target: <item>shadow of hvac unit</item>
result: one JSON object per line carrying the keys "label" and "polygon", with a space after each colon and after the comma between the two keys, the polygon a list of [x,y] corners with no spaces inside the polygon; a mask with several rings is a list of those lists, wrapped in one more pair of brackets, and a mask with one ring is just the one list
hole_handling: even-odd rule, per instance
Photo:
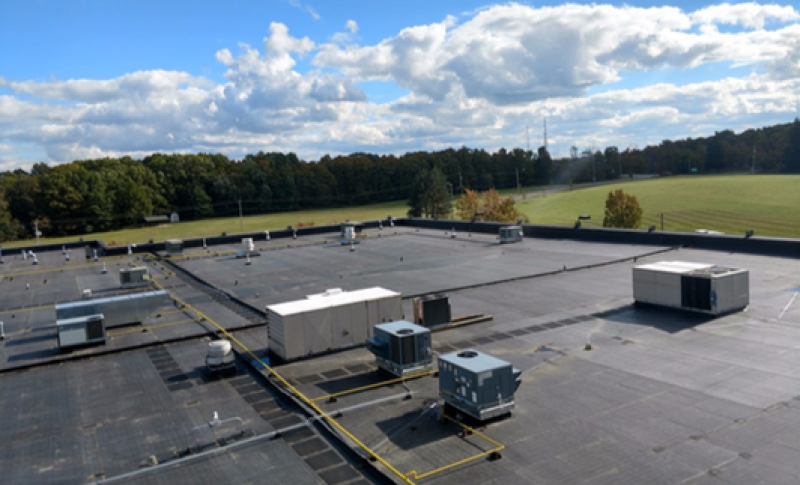
{"label": "shadow of hvac unit", "polygon": [[402,377],[426,371],[432,367],[431,336],[430,329],[425,328],[407,321],[402,320],[393,322],[374,325],[374,336],[366,341],[368,350],[376,356],[376,363],[378,367],[397,377]]}
{"label": "shadow of hvac unit", "polygon": [[[57,304],[55,308],[59,343],[59,347],[63,348],[105,342],[105,329],[138,323],[144,321],[148,315],[161,306],[170,303],[170,298],[165,290],[127,295]],[[81,326],[86,327],[83,334],[77,329]]]}
{"label": "shadow of hvac unit", "polygon": [[456,410],[481,421],[486,420],[510,413],[514,406],[514,395],[521,382],[521,372],[509,363],[476,350],[470,349],[440,356],[438,360],[439,368],[440,393],[445,403]]}
{"label": "shadow of hvac unit", "polygon": [[749,303],[749,272],[745,269],[726,268],[702,263],[676,262],[660,262],[633,267],[633,295],[636,303],[652,304],[694,311],[714,315],[727,313],[745,308]]}
{"label": "shadow of hvac unit", "polygon": [[500,244],[518,242],[523,240],[523,230],[521,226],[506,226],[500,228],[499,232]]}
{"label": "shadow of hvac unit", "polygon": [[321,294],[309,295],[305,299],[267,306],[267,333],[269,349],[276,356],[284,361],[288,361],[340,349],[361,345],[369,338],[373,336],[373,327],[376,323],[396,321],[403,318],[401,293],[377,287],[347,292],[339,289],[332,289]]}
{"label": "shadow of hvac unit", "polygon": [[413,303],[414,321],[418,324],[429,328],[439,325],[448,324],[452,321],[451,307],[449,297],[445,294],[439,293],[413,298]]}

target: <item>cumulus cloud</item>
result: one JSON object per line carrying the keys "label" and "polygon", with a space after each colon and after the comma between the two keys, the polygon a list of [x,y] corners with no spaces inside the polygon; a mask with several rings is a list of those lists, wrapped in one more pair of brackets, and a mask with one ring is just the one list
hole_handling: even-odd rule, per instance
{"label": "cumulus cloud", "polygon": [[[538,126],[546,114],[554,146],[650,143],[669,138],[707,135],[718,129],[737,129],[788,121],[796,117],[800,106],[800,16],[794,8],[750,3],[733,5],[724,4],[689,12],[671,7],[649,8],[579,5],[537,8],[513,4],[486,7],[461,17],[447,17],[431,24],[410,26],[374,44],[358,45],[359,25],[352,19],[327,41],[293,36],[286,25],[272,22],[261,46],[229,46],[215,53],[216,61],[227,68],[222,84],[184,72],[158,70],[134,72],[108,80],[80,79],[39,82],[0,77],[0,164],[23,163],[16,146],[39,147],[54,162],[98,156],[142,156],[155,151],[220,151],[236,158],[255,150],[293,151],[310,160],[325,154],[364,150],[393,153],[464,145],[492,149],[524,145],[526,125]],[[760,66],[750,74],[676,86],[671,84],[625,85],[630,71],[690,70],[709,63]],[[382,81],[402,87],[408,94],[386,103],[372,102],[359,85],[366,81]],[[597,86],[606,86],[601,94],[590,94]],[[299,9],[308,6],[292,0]]]}
{"label": "cumulus cloud", "polygon": [[740,25],[747,28],[762,29],[768,20],[781,22],[796,21],[800,18],[797,11],[792,7],[772,4],[762,5],[755,3],[743,3],[733,5],[726,3],[703,8],[691,14],[692,23],[709,24],[723,24]]}

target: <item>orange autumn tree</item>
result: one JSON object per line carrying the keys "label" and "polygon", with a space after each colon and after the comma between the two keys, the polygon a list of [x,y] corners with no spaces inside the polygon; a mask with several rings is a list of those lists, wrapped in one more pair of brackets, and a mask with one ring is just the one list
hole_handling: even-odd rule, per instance
{"label": "orange autumn tree", "polygon": [[[493,189],[480,193],[474,190],[466,189],[464,194],[460,197],[456,203],[456,212],[459,219],[464,220],[472,220],[474,216],[476,220],[494,221],[503,222],[515,222],[521,219],[525,219],[516,208],[513,197],[501,198],[497,190]],[[482,213],[477,216],[476,213]]]}

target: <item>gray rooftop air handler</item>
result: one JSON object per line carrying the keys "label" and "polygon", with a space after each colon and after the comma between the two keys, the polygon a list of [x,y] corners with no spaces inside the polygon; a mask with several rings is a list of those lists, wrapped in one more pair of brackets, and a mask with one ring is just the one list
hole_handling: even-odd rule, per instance
{"label": "gray rooftop air handler", "polygon": [[103,314],[105,327],[110,328],[138,323],[145,321],[147,316],[163,305],[171,302],[168,291],[161,290],[149,292],[137,293],[127,295],[55,304],[56,321],[99,314]]}
{"label": "gray rooftop air handler", "polygon": [[415,322],[426,327],[433,327],[450,323],[452,319],[451,308],[449,297],[446,294],[440,293],[414,298],[412,301]]}
{"label": "gray rooftop air handler", "polygon": [[431,336],[430,330],[407,321],[402,320],[393,322],[374,325],[374,336],[366,341],[368,350],[375,355],[378,367],[397,377],[404,377],[422,372],[432,367]]}
{"label": "gray rooftop air handler", "polygon": [[150,278],[148,268],[141,266],[143,267],[125,268],[120,269],[120,279],[121,287],[126,289],[150,285]]}
{"label": "gray rooftop air handler", "polygon": [[178,256],[182,254],[184,245],[183,241],[179,239],[171,239],[166,241],[165,242],[165,249],[168,256]]}
{"label": "gray rooftop air handler", "polygon": [[64,319],[56,321],[59,348],[63,349],[100,343],[104,343],[106,339],[104,320],[103,314],[95,314],[84,316]]}
{"label": "gray rooftop air handler", "polygon": [[521,226],[506,226],[500,228],[499,232],[500,242],[502,244],[519,242],[523,240],[523,230]]}
{"label": "gray rooftop air handler", "polygon": [[749,272],[745,269],[719,267],[711,264],[672,261],[641,265],[633,267],[633,293],[635,302],[671,307],[714,315],[719,315],[743,309],[749,304]]}
{"label": "gray rooftop air handler", "polygon": [[514,406],[514,395],[521,382],[521,372],[507,362],[476,350],[470,349],[440,356],[438,360],[439,368],[440,393],[445,403],[456,410],[481,421],[490,419],[510,413]]}

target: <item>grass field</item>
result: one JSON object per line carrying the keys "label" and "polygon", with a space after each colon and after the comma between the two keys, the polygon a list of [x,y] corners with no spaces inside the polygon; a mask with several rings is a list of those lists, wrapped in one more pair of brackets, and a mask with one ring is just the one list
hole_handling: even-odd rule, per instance
{"label": "grass field", "polygon": [[[219,218],[185,222],[152,227],[97,233],[84,236],[85,239],[99,239],[111,245],[126,245],[130,243],[144,243],[150,240],[161,241],[172,238],[179,239],[220,235],[223,231],[229,234],[284,229],[289,225],[297,227],[299,223],[313,223],[317,225],[333,224],[349,220],[355,221],[384,219],[390,215],[394,217],[405,217],[408,209],[405,201],[396,202],[354,207],[300,211],[262,215],[244,216],[241,222],[238,217]],[[40,238],[40,244],[57,243],[77,240],[80,236],[71,236],[62,238]],[[31,245],[31,240],[3,243],[4,249],[18,246]]]}
{"label": "grass field", "polygon": [[[661,229],[661,214],[664,214],[664,230],[675,231],[714,230],[740,235],[752,228],[757,235],[800,238],[800,175],[738,175],[734,176],[698,176],[629,181],[563,192],[548,193],[546,197],[529,198],[517,204],[518,209],[529,217],[531,223],[559,225],[573,225],[578,214],[589,214],[593,219],[582,224],[592,226],[602,226],[605,199],[609,191],[620,188],[636,196],[644,212],[642,228],[654,225]],[[333,224],[348,220],[373,220],[394,217],[404,217],[408,208],[404,201],[366,206],[291,212],[264,215],[244,216],[242,226],[238,217],[213,219],[137,229],[132,229],[87,235],[86,239],[100,239],[109,244],[121,245],[173,238],[197,237],[281,229],[301,223]],[[80,236],[61,238],[41,238],[40,244],[74,241]],[[31,240],[3,243],[4,248],[31,244]],[[515,188],[501,191],[504,196],[517,194]],[[522,189],[528,192],[541,188]]]}
{"label": "grass field", "polygon": [[517,204],[518,209],[529,217],[531,223],[562,225],[573,225],[579,214],[589,214],[593,218],[589,221],[582,221],[582,225],[601,226],[604,214],[605,200],[609,192],[620,188],[637,197],[644,212],[641,228],[654,225],[661,230],[661,214],[665,214],[663,230],[674,231],[714,230],[732,234],[742,234],[749,229],[755,230],[755,235],[800,238],[800,175],[736,175],[732,176],[695,176],[662,178],[602,186],[549,194],[545,197],[529,199]]}

